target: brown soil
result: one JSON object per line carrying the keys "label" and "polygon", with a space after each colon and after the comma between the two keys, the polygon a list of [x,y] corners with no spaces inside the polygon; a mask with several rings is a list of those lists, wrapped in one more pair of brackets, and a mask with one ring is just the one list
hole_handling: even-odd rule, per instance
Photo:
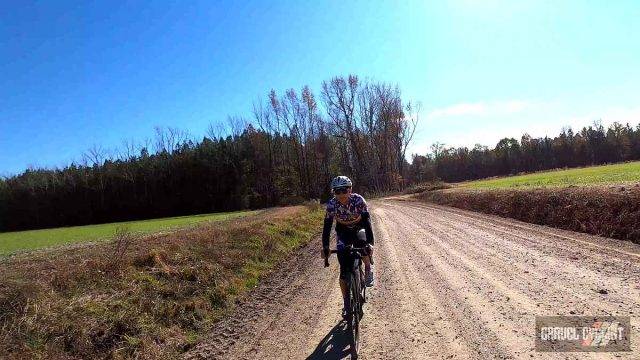
{"label": "brown soil", "polygon": [[[362,328],[362,359],[636,359],[640,356],[638,341],[632,342],[632,353],[542,353],[534,351],[535,315],[611,315],[632,316],[633,340],[638,338],[640,303],[640,246],[632,243],[555,229],[453,208],[407,200],[382,199],[371,202],[376,238],[376,284],[366,305]],[[262,284],[226,319],[216,324],[208,338],[186,355],[188,359],[346,359],[348,345],[340,317],[341,300],[337,284],[338,270],[335,256],[329,269],[322,268],[319,239],[302,249]]]}

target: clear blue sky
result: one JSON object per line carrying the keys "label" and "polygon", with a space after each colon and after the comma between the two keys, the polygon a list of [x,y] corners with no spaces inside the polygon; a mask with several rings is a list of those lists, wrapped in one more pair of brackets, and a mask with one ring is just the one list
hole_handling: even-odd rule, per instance
{"label": "clear blue sky", "polygon": [[503,136],[556,134],[562,125],[583,126],[596,119],[640,123],[640,1],[460,1],[406,2],[300,1],[241,4],[235,1],[170,2],[166,1],[32,2],[22,0],[0,2],[0,174],[17,174],[30,165],[51,167],[67,165],[95,143],[113,149],[124,139],[152,138],[154,125],[183,128],[200,139],[211,122],[224,121],[227,115],[250,115],[251,105],[273,88],[279,91],[308,84],[317,92],[323,79],[349,73],[399,84],[406,99],[423,102],[422,121],[412,151],[425,152],[435,140],[452,145],[493,144]]}

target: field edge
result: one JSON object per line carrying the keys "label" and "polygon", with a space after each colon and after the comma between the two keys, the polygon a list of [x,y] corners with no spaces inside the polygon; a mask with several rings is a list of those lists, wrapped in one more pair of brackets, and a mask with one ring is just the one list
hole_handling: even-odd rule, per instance
{"label": "field edge", "polygon": [[640,218],[640,184],[632,185],[592,186],[554,188],[515,189],[474,189],[456,188],[423,192],[412,196],[418,200],[520,220],[525,222],[634,242],[640,244],[640,223],[636,220]]}

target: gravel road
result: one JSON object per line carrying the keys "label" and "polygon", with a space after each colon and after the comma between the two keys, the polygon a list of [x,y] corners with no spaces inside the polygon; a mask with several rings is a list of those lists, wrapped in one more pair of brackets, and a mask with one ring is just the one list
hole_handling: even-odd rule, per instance
{"label": "gravel road", "polygon": [[[554,229],[487,215],[403,199],[389,199],[370,201],[376,239],[376,285],[371,291],[362,322],[361,359],[639,359],[640,271],[640,246],[627,242]],[[185,356],[190,359],[348,359],[348,343],[340,317],[341,301],[339,292],[337,260],[333,256],[331,268],[323,269],[318,238],[284,263],[239,304],[232,315],[219,323],[203,342]],[[535,315],[616,315],[632,317],[632,353],[543,353],[534,351]]]}

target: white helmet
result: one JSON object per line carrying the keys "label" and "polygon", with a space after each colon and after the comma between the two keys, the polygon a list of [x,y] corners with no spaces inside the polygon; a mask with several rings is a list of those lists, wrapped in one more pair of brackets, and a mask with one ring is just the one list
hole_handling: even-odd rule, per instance
{"label": "white helmet", "polygon": [[345,176],[338,176],[332,180],[331,183],[331,188],[332,190],[337,188],[348,187],[352,187],[352,180]]}

